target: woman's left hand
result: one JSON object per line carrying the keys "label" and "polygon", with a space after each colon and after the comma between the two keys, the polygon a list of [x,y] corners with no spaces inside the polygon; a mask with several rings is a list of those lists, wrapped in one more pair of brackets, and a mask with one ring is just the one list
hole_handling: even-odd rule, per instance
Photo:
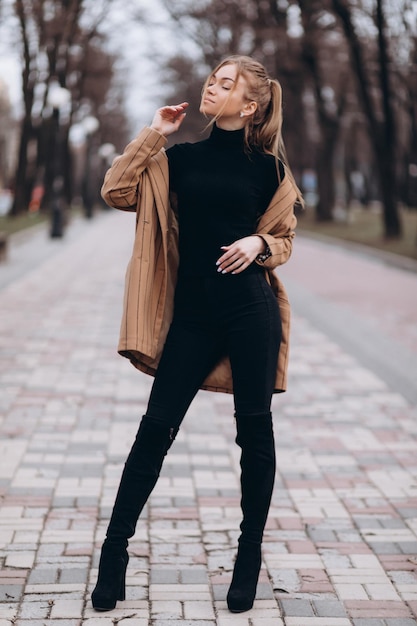
{"label": "woman's left hand", "polygon": [[223,255],[218,259],[217,263],[218,267],[217,271],[223,273],[228,273],[237,274],[243,271],[255,260],[258,255],[264,251],[265,247],[265,242],[259,235],[253,235],[238,240],[228,246],[222,246],[221,250],[225,251]]}

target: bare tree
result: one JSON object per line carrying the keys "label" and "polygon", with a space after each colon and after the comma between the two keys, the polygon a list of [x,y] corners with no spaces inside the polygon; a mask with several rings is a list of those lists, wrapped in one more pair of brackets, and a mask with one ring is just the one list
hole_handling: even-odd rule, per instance
{"label": "bare tree", "polygon": [[[334,20],[323,8],[323,3],[315,0],[297,0],[300,8],[303,29],[302,44],[302,55],[313,90],[319,130],[318,144],[316,150],[316,160],[315,167],[317,176],[318,194],[318,201],[316,207],[316,218],[320,221],[332,221],[336,198],[335,189],[335,153],[338,143],[343,115],[349,93],[347,73],[343,63],[344,50],[339,37],[335,37],[335,29]],[[335,59],[339,59],[337,73],[335,69]],[[327,40],[330,32],[332,41]]]}
{"label": "bare tree", "polygon": [[[50,4],[42,0],[15,0],[14,7],[19,26],[22,57],[22,90],[24,113],[22,121],[18,161],[15,179],[15,196],[12,211],[14,215],[27,209],[35,179],[40,180],[46,188],[45,204],[49,203],[47,192],[52,186],[56,142],[54,138],[55,132],[48,96],[52,84],[56,84],[70,90],[72,99],[65,130],[62,137],[63,149],[62,169],[65,180],[66,196],[70,197],[70,166],[68,146],[68,132],[70,124],[80,105],[94,107],[88,86],[100,70],[98,60],[109,55],[100,47],[102,39],[99,33],[99,28],[106,15],[112,0],[101,0],[97,3],[90,0],[58,0]],[[112,72],[110,59],[100,77],[101,89],[97,100],[104,100],[110,84]]]}
{"label": "bare tree", "polygon": [[412,0],[405,0],[404,5],[404,10],[402,15],[401,30],[399,30],[393,56],[398,60],[396,69],[397,79],[396,91],[399,145],[400,153],[399,158],[400,170],[399,174],[400,196],[405,206],[417,208],[417,25],[415,21],[415,13]]}
{"label": "bare tree", "polygon": [[[375,58],[378,69],[378,78],[376,83],[373,79],[373,71],[365,53],[366,46],[370,39],[361,39],[355,26],[353,15],[353,8],[349,0],[332,0],[333,10],[340,20],[348,43],[353,72],[357,82],[359,97],[368,123],[371,143],[374,152],[382,198],[385,233],[386,238],[401,236],[402,231],[398,208],[398,195],[396,175],[396,123],[393,104],[392,81],[390,66],[389,48],[383,0],[376,0],[374,18],[377,35]],[[380,97],[376,100],[375,91]]]}

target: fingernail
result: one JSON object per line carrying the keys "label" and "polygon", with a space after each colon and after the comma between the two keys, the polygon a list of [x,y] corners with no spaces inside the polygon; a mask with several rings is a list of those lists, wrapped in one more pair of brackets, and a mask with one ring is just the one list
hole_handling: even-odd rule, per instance
{"label": "fingernail", "polygon": [[228,271],[224,270],[223,269],[222,274],[226,274],[227,272]]}
{"label": "fingernail", "polygon": [[222,272],[222,270],[220,266],[217,270],[217,272]]}
{"label": "fingernail", "polygon": [[216,266],[217,266],[221,263],[219,261],[216,261]]}

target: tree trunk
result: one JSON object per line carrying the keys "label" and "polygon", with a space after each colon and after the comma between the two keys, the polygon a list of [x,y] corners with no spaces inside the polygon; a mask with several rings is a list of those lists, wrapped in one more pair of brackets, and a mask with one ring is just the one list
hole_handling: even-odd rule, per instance
{"label": "tree trunk", "polygon": [[334,156],[343,112],[345,105],[344,85],[335,92],[333,106],[333,110],[330,110],[323,97],[323,88],[326,84],[326,79],[321,67],[319,51],[320,47],[320,31],[315,18],[321,11],[321,3],[302,0],[298,0],[301,13],[304,32],[302,43],[302,56],[309,75],[311,77],[317,111],[317,119],[320,131],[320,138],[317,152],[316,165],[318,200],[316,207],[316,221],[332,221],[336,195],[335,191]]}
{"label": "tree trunk", "polygon": [[318,201],[316,207],[316,220],[321,222],[333,220],[333,210],[335,206],[335,200],[336,196],[335,191],[334,162],[334,157],[339,129],[339,125],[330,123],[328,119],[325,127],[322,119],[321,126],[321,141],[318,150],[316,167],[318,191]]}
{"label": "tree trunk", "polygon": [[398,211],[397,200],[397,189],[395,171],[395,164],[388,158],[379,160],[381,190],[383,198],[383,202],[384,234],[386,239],[397,238],[401,236],[402,232],[401,224]]}
{"label": "tree trunk", "polygon": [[32,134],[32,124],[30,118],[25,117],[21,126],[21,134],[19,146],[17,169],[16,170],[14,185],[14,198],[12,207],[9,215],[16,216],[28,210],[31,193],[31,186],[28,182],[27,178],[28,160],[28,147]]}
{"label": "tree trunk", "polygon": [[397,156],[396,143],[396,133],[389,65],[388,44],[386,36],[386,23],[381,0],[377,0],[376,20],[378,31],[378,45],[380,65],[380,80],[382,103],[385,124],[383,124],[385,157],[379,159],[384,216],[385,238],[396,238],[401,236],[402,232],[397,203],[398,199],[396,173],[396,160]]}
{"label": "tree trunk", "polygon": [[366,69],[362,45],[354,27],[350,10],[345,0],[332,0],[334,12],[339,16],[350,50],[352,64],[358,87],[359,94],[368,123],[370,140],[373,150],[378,173],[383,207],[384,230],[386,238],[401,237],[402,231],[398,208],[398,203],[395,166],[396,160],[394,120],[389,72],[388,48],[385,33],[385,22],[382,5],[382,0],[377,0],[376,25],[378,32],[378,57],[383,121],[379,122],[376,115],[376,110],[371,93],[373,88],[372,80]]}

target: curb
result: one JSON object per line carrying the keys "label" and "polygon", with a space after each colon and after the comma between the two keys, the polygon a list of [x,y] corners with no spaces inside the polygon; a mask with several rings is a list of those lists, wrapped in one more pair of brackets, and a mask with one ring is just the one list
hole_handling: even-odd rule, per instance
{"label": "curb", "polygon": [[417,274],[417,260],[391,252],[385,251],[362,244],[341,239],[318,233],[314,233],[310,231],[297,228],[296,232],[298,236],[318,241],[327,245],[345,249],[359,254],[367,258],[371,257],[376,259],[391,267],[396,267],[400,269],[412,272]]}

